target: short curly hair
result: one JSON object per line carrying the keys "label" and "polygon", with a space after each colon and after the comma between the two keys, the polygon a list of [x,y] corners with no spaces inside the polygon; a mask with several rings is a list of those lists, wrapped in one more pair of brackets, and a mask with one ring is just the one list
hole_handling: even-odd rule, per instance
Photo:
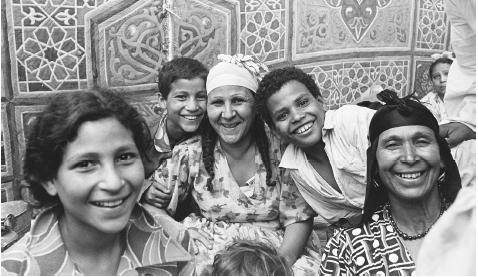
{"label": "short curly hair", "polygon": [[321,100],[322,96],[318,87],[313,78],[302,70],[295,67],[286,67],[271,71],[271,72],[264,76],[259,85],[256,95],[256,109],[258,113],[267,124],[274,130],[274,125],[268,109],[267,108],[267,100],[278,91],[286,84],[291,81],[298,81],[304,85],[314,97]]}
{"label": "short curly hair", "polygon": [[288,264],[285,258],[279,255],[275,249],[270,245],[259,241],[237,240],[226,247],[225,250],[219,252],[214,259],[212,272],[211,276],[261,276],[286,276],[293,275],[293,271]]}
{"label": "short curly hair", "polygon": [[143,161],[148,160],[147,151],[153,144],[147,124],[143,117],[129,104],[121,97],[111,92],[104,90],[91,90],[87,91],[57,94],[35,120],[27,135],[25,156],[23,165],[24,167],[25,179],[34,198],[33,206],[44,207],[53,204],[62,204],[57,196],[50,196],[41,184],[55,178],[63,160],[64,152],[68,144],[76,139],[79,129],[83,123],[112,117],[116,119],[133,134],[133,138]]}
{"label": "short curly hair", "polygon": [[167,98],[171,90],[171,84],[179,79],[185,79],[190,80],[196,78],[202,78],[205,83],[208,74],[208,70],[202,63],[197,60],[189,58],[183,57],[179,57],[165,63],[161,68],[158,73],[158,87],[159,91],[164,99],[168,99]]}

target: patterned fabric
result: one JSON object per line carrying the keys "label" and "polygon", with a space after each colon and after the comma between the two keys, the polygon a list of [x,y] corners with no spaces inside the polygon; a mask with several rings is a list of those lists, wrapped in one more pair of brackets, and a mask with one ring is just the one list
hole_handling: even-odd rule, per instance
{"label": "patterned fabric", "polygon": [[160,153],[168,153],[170,158],[171,147],[167,133],[166,124],[167,115],[167,111],[165,111],[160,117],[157,121],[157,123],[155,123],[156,129],[154,133],[154,145],[156,150]]}
{"label": "patterned fabric", "polygon": [[[155,225],[151,216],[144,211],[141,206],[136,206],[122,236],[125,240],[125,249],[121,257],[116,275],[195,275],[195,265],[192,242],[188,233],[175,224],[173,220],[165,217],[158,217]],[[34,222],[30,232],[1,256],[2,275],[84,275],[71,259],[61,236],[58,219],[61,213],[60,208],[54,207],[40,214]]]}
{"label": "patterned fabric", "polygon": [[372,217],[372,222],[364,225],[359,228],[355,228],[343,229],[336,233],[334,237],[329,240],[322,256],[322,262],[319,273],[323,275],[351,275],[355,276],[360,275],[385,276],[394,275],[411,275],[415,270],[415,264],[410,255],[390,223],[388,211],[384,208],[375,213]]}
{"label": "patterned fabric", "polygon": [[433,92],[430,92],[424,96],[420,101],[423,105],[427,107],[434,116],[439,123],[445,120],[447,117],[446,111],[443,100],[439,97],[437,93]]}
{"label": "patterned fabric", "polygon": [[[213,191],[207,191],[206,184],[209,176],[202,161],[201,137],[195,137],[175,146],[173,150],[172,158],[160,166],[153,176],[157,182],[168,186],[173,191],[171,202],[167,208],[168,212],[174,214],[177,208],[178,203],[183,201],[190,192],[200,208],[203,219],[197,219],[185,220],[185,224],[209,232],[217,245],[215,249],[224,245],[224,237],[231,241],[234,236],[225,235],[225,228],[234,233],[247,233],[254,238],[263,237],[267,240],[275,241],[274,245],[278,245],[282,242],[283,233],[282,229],[287,225],[312,218],[315,214],[302,197],[294,184],[278,167],[280,156],[280,142],[277,137],[270,135],[270,153],[272,168],[272,180],[276,182],[275,186],[266,186],[266,171],[259,152],[257,148],[255,155],[256,168],[253,181],[250,185],[253,192],[251,196],[245,195],[235,180],[229,168],[225,154],[218,141],[215,147],[214,153],[215,163],[215,177],[212,183]],[[205,266],[211,262],[216,252],[205,249],[198,257],[198,267]],[[314,274],[319,270],[317,262]],[[227,228],[223,226],[235,226]]]}
{"label": "patterned fabric", "polygon": [[375,111],[367,108],[353,105],[347,105],[335,110],[326,112],[322,136],[325,144],[325,150],[329,159],[336,181],[341,191],[337,191],[320,176],[307,159],[306,154],[298,147],[292,144],[287,146],[279,166],[288,170],[292,178],[305,200],[318,214],[315,223],[320,229],[337,222],[343,218],[350,218],[361,215],[365,194],[366,152],[368,145],[367,135],[369,123]]}

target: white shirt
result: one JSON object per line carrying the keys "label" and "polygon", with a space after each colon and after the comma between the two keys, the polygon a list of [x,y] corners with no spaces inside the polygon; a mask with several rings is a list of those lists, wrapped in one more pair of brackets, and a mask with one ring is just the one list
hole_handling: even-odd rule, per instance
{"label": "white shirt", "polygon": [[304,198],[318,215],[316,223],[327,226],[343,218],[348,218],[361,214],[365,197],[366,185],[366,151],[368,147],[368,127],[375,110],[353,105],[347,105],[335,110],[326,111],[322,137],[325,144],[325,150],[331,164],[334,176],[341,193],[337,191],[320,176],[307,159],[306,154],[298,147],[292,144],[288,145],[284,153],[279,166],[289,170],[292,178]]}

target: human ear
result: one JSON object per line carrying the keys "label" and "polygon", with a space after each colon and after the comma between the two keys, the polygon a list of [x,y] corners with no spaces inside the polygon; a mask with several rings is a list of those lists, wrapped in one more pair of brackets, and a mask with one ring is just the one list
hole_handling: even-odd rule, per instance
{"label": "human ear", "polygon": [[44,182],[42,184],[43,187],[50,196],[54,196],[57,195],[57,191],[56,189],[55,182],[52,180]]}

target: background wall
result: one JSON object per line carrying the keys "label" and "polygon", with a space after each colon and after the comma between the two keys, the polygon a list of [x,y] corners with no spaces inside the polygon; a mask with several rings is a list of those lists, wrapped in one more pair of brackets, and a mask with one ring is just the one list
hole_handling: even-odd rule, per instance
{"label": "background wall", "polygon": [[163,1],[139,0],[2,0],[2,52],[1,113],[2,117],[1,146],[1,171],[2,201],[21,198],[19,187],[22,181],[21,161],[25,143],[25,133],[35,116],[55,93],[69,93],[93,87],[108,87],[129,98],[147,119],[156,116],[154,105],[157,99],[156,73],[161,64],[175,56],[184,56],[197,58],[209,66],[214,64],[218,53],[242,53],[254,55],[273,68],[294,64],[314,76],[325,98],[327,109],[333,109],[353,101],[373,84],[393,89],[404,95],[415,91],[421,96],[432,88],[426,72],[430,63],[430,54],[449,50],[449,25],[444,11],[443,0],[185,0]]}

